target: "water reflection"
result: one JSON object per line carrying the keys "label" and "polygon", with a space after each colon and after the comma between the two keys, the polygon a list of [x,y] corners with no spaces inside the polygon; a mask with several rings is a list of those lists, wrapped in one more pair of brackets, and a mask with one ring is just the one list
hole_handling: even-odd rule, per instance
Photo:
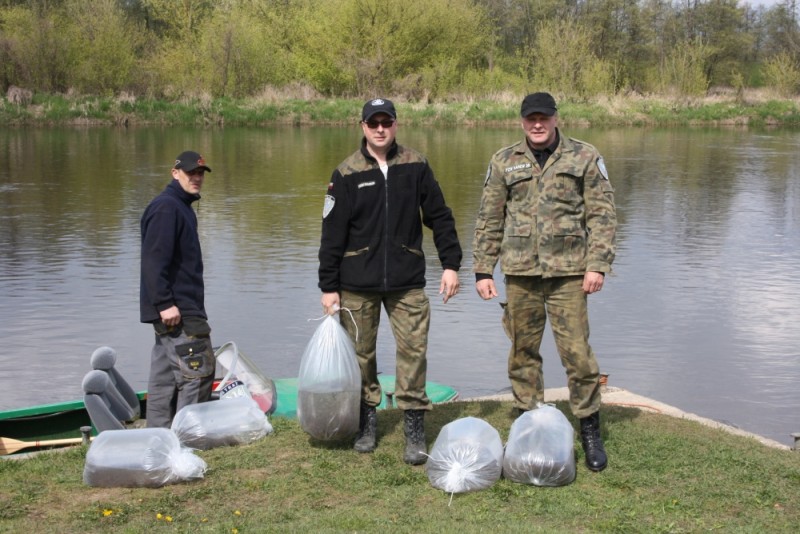
{"label": "water reflection", "polygon": [[[200,150],[212,166],[198,210],[206,267],[208,308],[216,344],[233,339],[270,376],[295,376],[304,349],[321,315],[316,279],[316,257],[324,192],[332,169],[357,146],[359,131],[356,125],[343,128],[313,128],[10,130],[0,131],[0,296],[0,331],[3,341],[0,409],[78,397],[91,352],[104,343],[118,349],[121,369],[137,389],[145,387],[152,332],[138,321],[139,216],[148,202],[168,182],[171,159],[186,147]],[[693,129],[566,129],[567,134],[593,142],[603,153],[617,193],[620,226],[618,259],[604,291],[591,298],[592,343],[610,383],[789,444],[789,432],[800,431],[800,340],[795,328],[800,290],[793,273],[800,260],[800,187],[796,132]],[[471,236],[486,167],[492,152],[519,139],[517,129],[400,129],[399,140],[426,153],[454,211],[465,254],[461,294],[445,306],[436,296],[441,272],[428,234],[429,293],[433,305],[429,377],[458,387],[464,397],[507,390],[506,359],[509,344],[500,326],[498,301],[484,302],[475,295],[471,273]],[[544,346],[546,387],[562,387],[566,381],[548,330]],[[379,368],[393,374],[393,341],[385,323],[379,340]]]}

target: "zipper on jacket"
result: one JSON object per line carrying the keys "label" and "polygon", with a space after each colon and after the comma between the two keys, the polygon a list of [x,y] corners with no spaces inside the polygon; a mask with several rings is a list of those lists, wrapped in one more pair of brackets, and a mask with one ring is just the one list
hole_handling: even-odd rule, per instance
{"label": "zipper on jacket", "polygon": [[384,291],[388,290],[388,271],[389,233],[389,191],[388,193],[389,185],[388,180],[389,168],[389,164],[387,160],[387,170],[385,176],[385,219],[384,226],[385,232],[384,252]]}

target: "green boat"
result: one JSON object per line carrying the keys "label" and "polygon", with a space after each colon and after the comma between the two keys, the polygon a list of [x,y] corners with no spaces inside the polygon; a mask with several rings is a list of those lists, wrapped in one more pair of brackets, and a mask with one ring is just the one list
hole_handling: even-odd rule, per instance
{"label": "green boat", "polygon": [[[0,411],[0,438],[11,441],[34,442],[28,447],[17,446],[27,452],[35,449],[37,441],[69,440],[73,439],[77,442],[82,436],[80,429],[85,426],[91,426],[91,422],[82,399],[58,403],[41,405],[25,408]],[[270,417],[297,418],[297,378],[273,379],[277,396]],[[427,382],[426,393],[433,403],[441,403],[455,400],[458,396],[457,391],[448,386],[434,382]],[[395,377],[390,375],[380,375],[379,380],[383,390],[389,394],[395,390]],[[146,392],[139,392],[142,418],[146,418]],[[384,399],[378,409],[387,408],[387,398]],[[96,434],[93,428],[92,434]]]}

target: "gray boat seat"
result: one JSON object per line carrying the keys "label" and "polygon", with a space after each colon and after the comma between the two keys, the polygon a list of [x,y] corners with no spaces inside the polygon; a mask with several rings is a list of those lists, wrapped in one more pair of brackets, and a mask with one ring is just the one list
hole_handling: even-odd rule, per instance
{"label": "gray boat seat", "polygon": [[111,381],[107,373],[100,370],[91,370],[85,376],[82,383],[84,394],[84,402],[90,418],[98,433],[108,430],[114,430],[125,429],[123,422],[133,418],[133,411]]}
{"label": "gray boat seat", "polygon": [[111,381],[118,391],[126,401],[133,411],[134,415],[134,419],[140,416],[141,410],[139,398],[134,390],[115,367],[117,357],[117,353],[113,348],[106,346],[101,346],[95,350],[91,356],[91,363],[92,369],[104,371],[108,374]]}

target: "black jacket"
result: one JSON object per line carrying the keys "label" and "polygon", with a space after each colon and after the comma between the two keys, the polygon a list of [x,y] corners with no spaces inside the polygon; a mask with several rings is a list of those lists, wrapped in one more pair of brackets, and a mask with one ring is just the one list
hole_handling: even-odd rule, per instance
{"label": "black jacket", "polygon": [[140,322],[151,323],[160,319],[160,312],[174,305],[178,307],[182,316],[197,316],[207,319],[204,302],[203,262],[197,228],[197,217],[190,204],[201,197],[184,192],[178,181],[173,179],[165,189],[146,208],[141,219],[141,239]]}
{"label": "black jacket", "polygon": [[348,157],[333,173],[326,198],[319,255],[319,287],[324,293],[342,290],[384,292],[425,287],[425,259],[422,250],[422,223],[433,230],[434,242],[443,268],[459,270],[462,254],[452,214],[425,158],[419,153],[395,143],[388,153],[388,179],[384,178],[376,160],[368,153],[364,139],[360,150]]}

